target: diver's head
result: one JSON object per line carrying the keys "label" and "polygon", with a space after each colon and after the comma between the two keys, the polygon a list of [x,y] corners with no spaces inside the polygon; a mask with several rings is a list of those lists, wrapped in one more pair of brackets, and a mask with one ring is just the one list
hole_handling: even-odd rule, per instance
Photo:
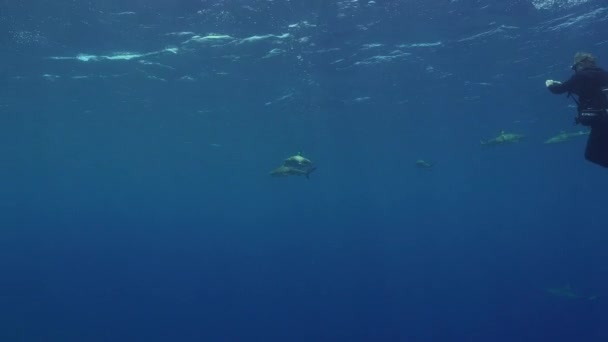
{"label": "diver's head", "polygon": [[576,72],[587,68],[592,68],[596,67],[596,58],[592,54],[584,52],[577,52],[574,57],[574,62],[572,66],[571,65],[572,70]]}

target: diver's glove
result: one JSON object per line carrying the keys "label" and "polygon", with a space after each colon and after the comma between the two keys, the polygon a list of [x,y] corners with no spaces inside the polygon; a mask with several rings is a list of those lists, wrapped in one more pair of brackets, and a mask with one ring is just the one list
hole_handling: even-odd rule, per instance
{"label": "diver's glove", "polygon": [[552,80],[546,80],[545,85],[546,83],[546,87],[550,87],[554,85],[558,85],[562,83],[561,82]]}

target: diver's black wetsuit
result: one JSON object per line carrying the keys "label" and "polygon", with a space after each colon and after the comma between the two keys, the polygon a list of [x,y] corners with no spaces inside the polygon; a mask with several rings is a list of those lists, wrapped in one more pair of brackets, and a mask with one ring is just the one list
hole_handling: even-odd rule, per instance
{"label": "diver's black wetsuit", "polygon": [[[554,94],[570,93],[578,95],[578,109],[579,115],[587,110],[604,110],[608,109],[608,101],[607,96],[602,93],[602,88],[608,87],[608,73],[600,68],[595,67],[593,68],[586,68],[577,72],[568,80],[560,84],[553,84],[547,88]],[[591,131],[587,143],[585,154],[586,159],[601,166],[608,167],[608,113],[605,112],[597,121],[590,125]]]}

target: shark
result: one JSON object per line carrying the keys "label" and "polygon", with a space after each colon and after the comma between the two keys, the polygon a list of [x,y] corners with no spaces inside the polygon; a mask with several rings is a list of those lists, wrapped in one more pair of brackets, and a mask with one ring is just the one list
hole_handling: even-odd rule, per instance
{"label": "shark", "polygon": [[270,172],[270,175],[274,177],[299,176],[304,176],[308,179],[310,174],[316,170],[316,166],[308,159],[304,157],[298,152],[297,154],[288,158],[284,160],[283,164]]}
{"label": "shark", "polygon": [[558,297],[570,299],[579,299],[596,300],[598,296],[592,295],[594,296],[587,296],[574,292],[569,284],[559,287],[547,288],[546,291],[549,294],[553,296]]}
{"label": "shark", "polygon": [[435,164],[430,162],[420,159],[416,161],[415,164],[418,168],[429,169],[427,168],[432,168],[434,165]]}
{"label": "shark", "polygon": [[306,158],[301,155],[301,152],[298,152],[297,154],[288,158],[284,160],[283,165],[283,166],[299,168],[304,168],[312,166],[313,164],[310,160]]}
{"label": "shark", "polygon": [[311,173],[317,169],[314,166],[302,169],[293,167],[287,166],[282,165],[275,169],[270,172],[270,175],[274,177],[297,176],[305,176],[307,179]]}
{"label": "shark", "polygon": [[544,141],[545,144],[551,144],[563,142],[570,140],[577,137],[589,135],[590,131],[581,131],[569,133],[562,131],[560,133]]}
{"label": "shark", "polygon": [[506,133],[505,131],[501,131],[499,135],[496,137],[489,140],[481,140],[481,145],[498,145],[510,143],[514,143],[518,142],[524,138],[524,135],[511,133]]}

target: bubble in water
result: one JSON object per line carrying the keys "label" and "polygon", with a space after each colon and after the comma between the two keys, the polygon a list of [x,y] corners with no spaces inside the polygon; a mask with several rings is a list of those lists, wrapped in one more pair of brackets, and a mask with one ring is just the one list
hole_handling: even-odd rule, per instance
{"label": "bubble in water", "polygon": [[47,38],[38,31],[30,31],[23,30],[19,31],[13,31],[12,34],[13,42],[14,42],[20,45],[29,46],[39,46],[47,44]]}

